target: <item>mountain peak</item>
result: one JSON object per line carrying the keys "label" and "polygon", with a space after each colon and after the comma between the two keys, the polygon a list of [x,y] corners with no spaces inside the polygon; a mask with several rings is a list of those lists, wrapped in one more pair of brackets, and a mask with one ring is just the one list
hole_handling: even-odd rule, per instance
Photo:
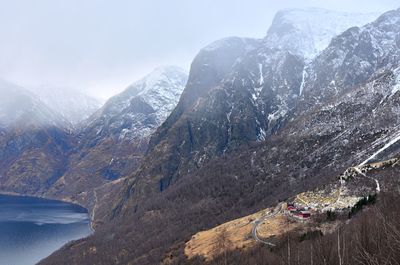
{"label": "mountain peak", "polygon": [[162,85],[169,83],[177,84],[177,83],[181,84],[183,79],[187,79],[187,75],[188,75],[187,71],[177,66],[166,65],[168,66],[161,66],[156,68],[151,72],[143,78],[129,86],[127,90],[129,90],[133,88],[138,91],[138,95],[143,95],[149,92],[149,90],[160,89],[158,92],[162,92],[161,90],[171,88],[171,85]]}
{"label": "mountain peak", "polygon": [[29,89],[33,94],[37,95],[39,99],[47,105],[47,106],[61,115],[73,125],[76,126],[81,122],[86,119],[102,106],[102,102],[97,99],[87,95],[79,90],[71,88],[67,88],[60,86],[39,86],[41,87],[29,88]]}
{"label": "mountain peak", "polygon": [[376,19],[379,15],[378,13],[353,13],[334,11],[318,8],[303,8],[301,9],[291,8],[278,11],[274,18],[271,26],[268,31],[265,41],[268,47],[286,49],[295,54],[303,56],[308,59],[313,58],[328,46],[332,38],[353,26],[361,26]]}
{"label": "mountain peak", "polygon": [[163,66],[157,68],[141,79],[135,82],[119,94],[109,99],[96,115],[92,119],[91,124],[94,124],[99,132],[113,131],[113,134],[118,134],[120,139],[141,137],[148,135],[156,129],[167,117],[176,105],[185,86],[188,76],[185,70],[176,66]]}
{"label": "mountain peak", "polygon": [[67,128],[71,125],[65,119],[56,112],[51,109],[34,94],[24,88],[0,79],[0,126],[5,127],[12,127],[45,126],[56,126],[62,128]]}

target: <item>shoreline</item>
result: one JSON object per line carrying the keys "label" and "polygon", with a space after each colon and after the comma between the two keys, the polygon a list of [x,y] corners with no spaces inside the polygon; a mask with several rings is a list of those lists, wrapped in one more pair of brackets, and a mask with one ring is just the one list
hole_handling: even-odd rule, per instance
{"label": "shoreline", "polygon": [[15,192],[6,191],[0,190],[0,195],[8,196],[25,197],[37,198],[46,200],[61,201],[59,202],[69,203],[74,205],[79,206],[85,209],[89,217],[89,229],[91,230],[92,234],[95,232],[94,225],[94,220],[92,220],[92,218],[91,213],[90,213],[88,208],[78,202],[66,199],[54,198],[44,196],[34,195],[28,195]]}

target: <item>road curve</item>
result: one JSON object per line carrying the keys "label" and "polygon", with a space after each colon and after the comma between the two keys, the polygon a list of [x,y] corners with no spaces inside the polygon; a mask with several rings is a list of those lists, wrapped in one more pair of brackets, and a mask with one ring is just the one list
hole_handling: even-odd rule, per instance
{"label": "road curve", "polygon": [[255,241],[271,246],[276,246],[276,245],[270,242],[259,238],[257,231],[258,226],[263,222],[268,219],[269,219],[275,216],[279,213],[281,212],[283,203],[279,203],[274,209],[272,212],[262,216],[254,221],[254,224],[252,230],[252,235]]}

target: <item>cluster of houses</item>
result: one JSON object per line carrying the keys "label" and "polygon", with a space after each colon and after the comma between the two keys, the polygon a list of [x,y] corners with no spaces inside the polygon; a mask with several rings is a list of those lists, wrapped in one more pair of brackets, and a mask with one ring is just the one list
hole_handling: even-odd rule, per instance
{"label": "cluster of houses", "polygon": [[294,203],[287,203],[287,210],[290,215],[297,218],[304,220],[304,219],[308,219],[311,217],[311,213],[308,209],[307,207],[301,207],[301,208],[296,207]]}

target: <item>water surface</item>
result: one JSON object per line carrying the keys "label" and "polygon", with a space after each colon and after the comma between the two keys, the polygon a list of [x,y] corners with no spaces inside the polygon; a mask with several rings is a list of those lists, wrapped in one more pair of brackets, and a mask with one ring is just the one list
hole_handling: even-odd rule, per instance
{"label": "water surface", "polygon": [[0,264],[9,265],[27,265],[34,264],[46,257],[69,241],[78,239],[87,236],[91,233],[89,217],[86,210],[79,206],[63,202],[29,197],[20,197],[4,195],[0,195]]}

